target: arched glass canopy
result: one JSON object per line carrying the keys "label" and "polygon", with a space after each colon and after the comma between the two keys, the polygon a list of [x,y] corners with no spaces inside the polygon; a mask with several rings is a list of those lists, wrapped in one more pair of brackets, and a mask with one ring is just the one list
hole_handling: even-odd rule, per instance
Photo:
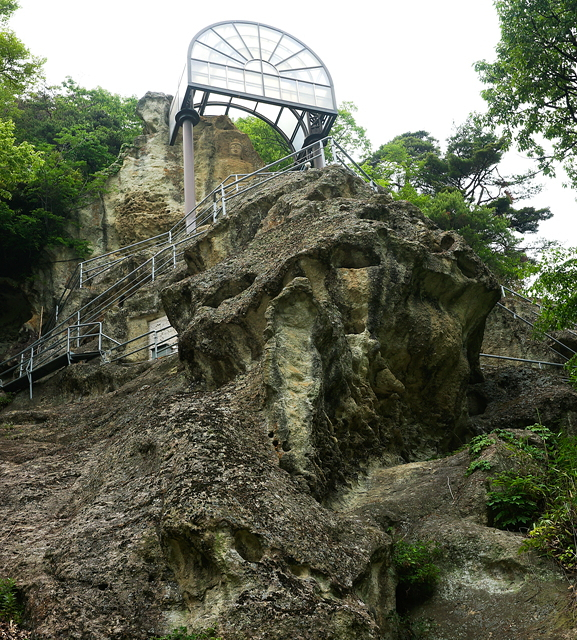
{"label": "arched glass canopy", "polygon": [[258,23],[241,21],[216,23],[200,31],[190,43],[187,64],[171,106],[170,119],[170,143],[174,144],[178,128],[175,115],[183,109],[194,109],[201,115],[234,114],[235,110],[259,116],[280,132],[294,151],[300,149],[305,141],[310,142],[310,136],[323,137],[328,134],[337,114],[337,108],[330,74],[318,56],[299,40],[278,29]]}

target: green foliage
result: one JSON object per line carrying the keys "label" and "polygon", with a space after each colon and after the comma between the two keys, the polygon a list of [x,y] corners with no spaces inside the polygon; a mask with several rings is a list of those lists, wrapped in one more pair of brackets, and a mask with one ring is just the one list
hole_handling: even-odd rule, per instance
{"label": "green foliage", "polygon": [[[234,123],[237,128],[248,135],[252,143],[255,150],[259,155],[265,165],[271,164],[291,153],[291,149],[284,137],[277,132],[274,128],[262,119],[252,116],[246,116],[248,117],[238,118]],[[273,169],[280,170],[291,164],[291,160],[281,163]]]}
{"label": "green foliage", "polygon": [[490,471],[492,468],[492,464],[487,460],[474,460],[469,466],[467,470],[465,475],[468,476],[478,470],[483,471]]}
{"label": "green foliage", "polygon": [[[273,163],[291,153],[291,149],[285,139],[269,125],[258,117],[249,116],[235,120],[234,125],[249,136],[256,151],[266,165]],[[351,102],[343,102],[338,110],[338,115],[330,133],[352,158],[363,157],[371,151],[371,144],[367,137],[365,129],[357,124],[353,114],[357,111],[357,107]],[[284,164],[280,164],[277,168],[283,168],[290,165],[290,161]]]}
{"label": "green foliage", "polygon": [[393,197],[409,201],[416,205],[442,229],[458,231],[489,267],[504,281],[513,282],[524,279],[528,260],[521,246],[522,239],[513,233],[536,233],[540,221],[550,218],[552,214],[549,208],[536,209],[532,207],[514,208],[512,203],[535,193],[540,189],[532,184],[533,172],[520,175],[502,176],[499,167],[507,142],[481,125],[477,119],[470,118],[448,138],[446,152],[442,154],[437,141],[426,131],[409,132],[396,137],[367,158],[364,168],[378,183],[392,191]]}
{"label": "green foliage", "polygon": [[[514,455],[524,456],[518,470],[509,470],[490,478],[490,489],[487,494],[487,503],[494,526],[505,529],[531,528],[522,549],[534,549],[554,558],[566,571],[577,571],[577,437],[554,433],[540,423],[527,428],[539,435],[543,443],[542,447],[531,445],[526,438],[521,438],[509,431],[498,429],[492,432],[506,443]],[[477,456],[492,440],[486,435],[478,437],[471,442],[472,449]]]}
{"label": "green foliage", "polygon": [[8,199],[11,197],[11,190],[19,183],[28,183],[34,180],[37,172],[44,162],[40,153],[28,142],[22,142],[17,146],[14,131],[14,123],[9,120],[4,121],[0,120],[0,197]]}
{"label": "green foliage", "polygon": [[[27,174],[11,180],[0,199],[0,274],[18,278],[26,274],[33,264],[37,264],[45,247],[57,245],[71,247],[80,258],[90,253],[87,242],[70,237],[72,212],[100,193],[106,178],[106,170],[116,159],[124,144],[131,142],[142,130],[142,125],[135,112],[136,99],[119,97],[100,88],[88,90],[69,79],[58,87],[44,87],[20,99],[12,130],[18,147],[13,144],[12,148],[21,149],[37,160]],[[0,169],[0,188],[4,185]],[[3,150],[0,142],[0,157]]]}
{"label": "green foliage", "polygon": [[494,526],[504,529],[511,527],[515,529],[531,524],[542,510],[547,491],[547,487],[544,483],[545,478],[544,474],[534,475],[530,473],[522,474],[511,471],[499,474],[491,479],[491,486],[495,488],[487,493],[487,505],[490,510]]}
{"label": "green foliage", "polygon": [[8,622],[12,620],[16,623],[20,623],[23,612],[23,606],[19,597],[15,581],[9,578],[0,578],[0,621],[4,621]]}
{"label": "green foliage", "polygon": [[44,60],[32,56],[25,46],[9,28],[7,24],[10,17],[19,6],[15,0],[0,0],[0,118],[9,116],[14,104],[16,97],[32,87],[39,79]]}
{"label": "green foliage", "polygon": [[365,128],[357,124],[354,115],[358,110],[355,104],[350,101],[343,101],[338,109],[338,115],[332,128],[330,134],[343,149],[355,160],[366,157],[371,151],[372,146],[370,141],[367,136]]}
{"label": "green foliage", "polygon": [[[482,81],[487,87],[482,94],[489,106],[487,118],[492,123],[503,126],[508,140],[515,140],[519,148],[537,158],[542,169],[551,173],[551,159],[563,161],[573,184],[577,186],[577,164],[574,150],[577,143],[577,76],[574,71],[577,55],[577,36],[575,30],[575,18],[577,7],[574,0],[497,0],[496,5],[501,27],[501,39],[496,49],[497,61],[492,63],[485,61],[478,62],[476,68]],[[553,148],[547,152],[542,143],[543,137]]]}
{"label": "green foliage", "polygon": [[504,281],[512,282],[523,278],[526,259],[524,252],[519,247],[521,241],[513,235],[509,222],[506,218],[494,215],[494,211],[490,207],[474,205],[468,202],[460,191],[438,193],[420,204],[421,210],[442,229],[457,231],[486,264]]}
{"label": "green foliage", "polygon": [[438,580],[439,574],[439,567],[434,563],[439,554],[437,546],[431,542],[418,541],[413,544],[400,539],[395,545],[393,556],[393,563],[396,570],[398,581],[398,589],[411,600],[415,598],[424,598],[430,596]]}
{"label": "green foliage", "polygon": [[[575,284],[577,280],[577,247],[569,248],[556,247],[543,253],[540,261],[533,271],[537,276],[527,293],[531,296],[538,298],[541,305],[541,313],[535,325],[535,336],[542,339],[546,332],[570,328],[574,329],[577,322],[577,288]],[[574,355],[565,365],[572,385],[577,389],[577,356]]]}
{"label": "green foliage", "polygon": [[482,452],[484,450],[495,443],[495,439],[488,434],[483,434],[474,437],[469,444],[469,453],[472,458],[477,458]]}
{"label": "green foliage", "polygon": [[538,333],[542,335],[545,331],[562,329],[570,327],[577,322],[577,288],[575,284],[577,280],[577,247],[564,249],[557,247],[543,254],[536,270],[537,277],[528,291],[529,295],[533,296],[539,299],[542,306],[540,318],[536,324]]}
{"label": "green foliage", "polygon": [[175,629],[168,635],[151,639],[152,640],[222,640],[216,637],[216,633],[215,629],[210,628],[197,633],[188,633],[187,627],[180,627]]}

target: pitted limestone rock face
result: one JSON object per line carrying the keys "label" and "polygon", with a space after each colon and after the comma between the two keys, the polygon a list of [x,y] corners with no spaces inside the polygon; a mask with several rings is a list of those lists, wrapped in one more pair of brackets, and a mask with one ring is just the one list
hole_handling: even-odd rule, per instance
{"label": "pitted limestone rock face", "polygon": [[263,417],[282,466],[320,496],[335,486],[360,463],[385,452],[409,459],[430,455],[459,443],[466,430],[465,390],[470,379],[478,375],[478,353],[485,317],[498,297],[498,287],[485,267],[458,236],[440,232],[411,205],[391,201],[386,195],[376,195],[345,171],[332,166],[325,170],[287,175],[281,185],[238,203],[236,210],[186,251],[191,277],[166,289],[163,298],[166,311],[180,335],[180,352],[194,381],[205,388],[217,388],[260,366],[264,392]]}
{"label": "pitted limestone rock face", "polygon": [[165,94],[148,92],[138,103],[137,111],[143,121],[145,133],[137,138],[118,160],[119,170],[108,179],[105,190],[101,197],[79,212],[80,233],[82,238],[89,240],[97,255],[166,231],[183,216],[183,175],[181,146],[168,146],[168,112],[171,98]]}
{"label": "pitted limestone rock face", "polygon": [[252,173],[263,166],[261,159],[255,151],[248,136],[237,129],[229,117],[224,115],[212,117],[202,117],[199,123],[194,127],[195,163],[195,183],[197,202],[214,190],[221,183],[225,181],[230,182],[236,180],[239,176]]}
{"label": "pitted limestone rock face", "polygon": [[[138,103],[137,112],[143,120],[144,131],[124,153],[120,159],[118,172],[110,177],[102,197],[78,213],[82,238],[89,240],[97,255],[165,232],[184,216],[182,139],[180,135],[174,147],[168,144],[169,133],[168,124],[170,96],[160,93],[149,92]],[[261,167],[262,163],[247,135],[237,130],[228,116],[203,117],[194,130],[195,146],[195,172],[197,201],[201,200],[230,175],[250,173]]]}
{"label": "pitted limestone rock face", "polygon": [[[3,523],[0,568],[17,581],[26,601],[25,621],[39,640],[149,640],[184,625],[193,634],[214,625],[222,640],[402,640],[411,634],[396,623],[407,604],[393,567],[394,536],[437,541],[443,549],[440,582],[430,603],[419,603],[421,616],[435,620],[445,640],[500,638],[563,640],[572,622],[559,619],[568,590],[560,575],[534,556],[518,556],[521,536],[486,527],[487,472],[465,473],[471,461],[466,451],[438,460],[398,463],[445,447],[465,429],[464,388],[474,373],[484,319],[499,290],[486,270],[456,235],[439,232],[412,207],[375,194],[343,170],[331,169],[286,175],[272,188],[231,201],[229,215],[194,241],[187,252],[188,272],[176,271],[118,310],[114,327],[152,312],[161,288],[166,310],[180,333],[181,364],[174,355],[147,364],[76,364],[37,383],[32,403],[21,393],[0,415],[0,519]],[[500,471],[508,458],[490,447],[483,455]]]}

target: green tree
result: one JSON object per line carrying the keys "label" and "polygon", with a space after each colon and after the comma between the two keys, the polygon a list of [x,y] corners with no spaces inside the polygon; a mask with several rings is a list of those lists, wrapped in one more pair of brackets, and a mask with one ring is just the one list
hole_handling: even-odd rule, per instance
{"label": "green tree", "polygon": [[395,137],[389,142],[380,146],[378,150],[367,158],[365,162],[370,166],[372,174],[376,176],[387,186],[398,191],[410,184],[421,193],[434,193],[434,190],[425,177],[423,170],[428,158],[439,158],[440,152],[438,141],[425,131],[421,130],[416,132],[408,132]]}
{"label": "green tree", "polygon": [[499,278],[507,282],[513,282],[523,278],[525,264],[527,260],[525,253],[520,247],[521,240],[513,234],[508,219],[496,216],[491,208],[473,204],[467,201],[460,191],[437,193],[419,204],[424,214],[435,222],[441,229],[457,231],[480,257]]}
{"label": "green tree", "polygon": [[270,125],[262,119],[252,116],[246,116],[248,117],[238,118],[234,123],[237,128],[248,135],[252,142],[255,150],[259,155],[265,165],[268,165],[291,153],[291,149],[284,137]]}
{"label": "green tree", "polygon": [[[539,299],[541,306],[541,313],[536,325],[537,335],[543,336],[545,332],[566,329],[574,330],[577,323],[577,247],[569,248],[557,247],[544,253],[536,269],[537,276],[529,290],[529,294]],[[565,364],[573,384],[577,388],[577,356],[574,356]]]}
{"label": "green tree", "polygon": [[354,115],[358,110],[355,104],[350,101],[343,101],[338,109],[338,115],[332,128],[330,134],[343,149],[355,160],[366,157],[372,151],[372,145],[367,136],[366,129],[357,123]]}
{"label": "green tree", "polygon": [[[291,153],[290,149],[285,139],[269,125],[259,118],[252,116],[237,119],[234,123],[238,129],[249,135],[255,149],[265,164],[270,164]],[[367,137],[365,129],[357,124],[353,114],[358,110],[352,102],[343,102],[338,110],[338,115],[330,133],[335,139],[353,159],[366,156],[371,150],[371,144]]]}
{"label": "green tree", "polygon": [[14,123],[9,120],[0,120],[0,198],[11,198],[11,191],[19,183],[26,184],[35,178],[37,171],[43,164],[42,156],[33,146],[26,142],[17,145],[14,133]]}
{"label": "green tree", "polygon": [[110,166],[118,157],[123,145],[132,141],[142,130],[142,124],[135,112],[136,99],[119,97],[100,88],[87,90],[69,79],[57,87],[43,87],[20,98],[15,119],[14,135],[21,144],[16,148],[31,149],[30,142],[40,151],[43,161],[27,180],[13,180],[8,193],[4,193],[0,199],[0,273],[18,278],[23,275],[40,260],[45,247],[55,245],[70,246],[82,255],[86,255],[87,247],[86,242],[72,239],[69,232],[73,211],[98,194],[103,185]]}
{"label": "green tree", "polygon": [[8,116],[16,95],[20,95],[38,81],[43,63],[42,59],[32,56],[29,51],[8,26],[8,21],[19,5],[15,0],[0,0],[0,112],[4,117]]}
{"label": "green tree", "polygon": [[518,147],[537,159],[542,170],[547,173],[552,173],[552,160],[562,161],[574,186],[577,186],[577,164],[575,151],[577,144],[577,32],[576,24],[577,6],[575,0],[497,0],[496,5],[501,27],[501,38],[496,50],[497,58],[495,62],[480,61],[476,65],[480,78],[488,87],[481,93],[488,104],[487,120],[496,125],[503,125],[507,141],[515,141]]}

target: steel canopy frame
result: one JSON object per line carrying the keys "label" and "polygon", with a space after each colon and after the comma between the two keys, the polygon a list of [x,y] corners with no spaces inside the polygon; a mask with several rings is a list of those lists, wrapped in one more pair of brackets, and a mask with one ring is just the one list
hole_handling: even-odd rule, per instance
{"label": "steel canopy frame", "polygon": [[226,21],[213,24],[200,31],[189,44],[187,63],[171,105],[169,121],[170,131],[170,144],[174,144],[182,118],[176,118],[183,110],[194,110],[200,115],[216,115],[236,110],[249,113],[264,120],[282,135],[292,151],[296,151],[317,139],[327,136],[337,115],[337,108],[331,76],[319,57],[301,41],[285,32],[261,23],[245,21]]}

